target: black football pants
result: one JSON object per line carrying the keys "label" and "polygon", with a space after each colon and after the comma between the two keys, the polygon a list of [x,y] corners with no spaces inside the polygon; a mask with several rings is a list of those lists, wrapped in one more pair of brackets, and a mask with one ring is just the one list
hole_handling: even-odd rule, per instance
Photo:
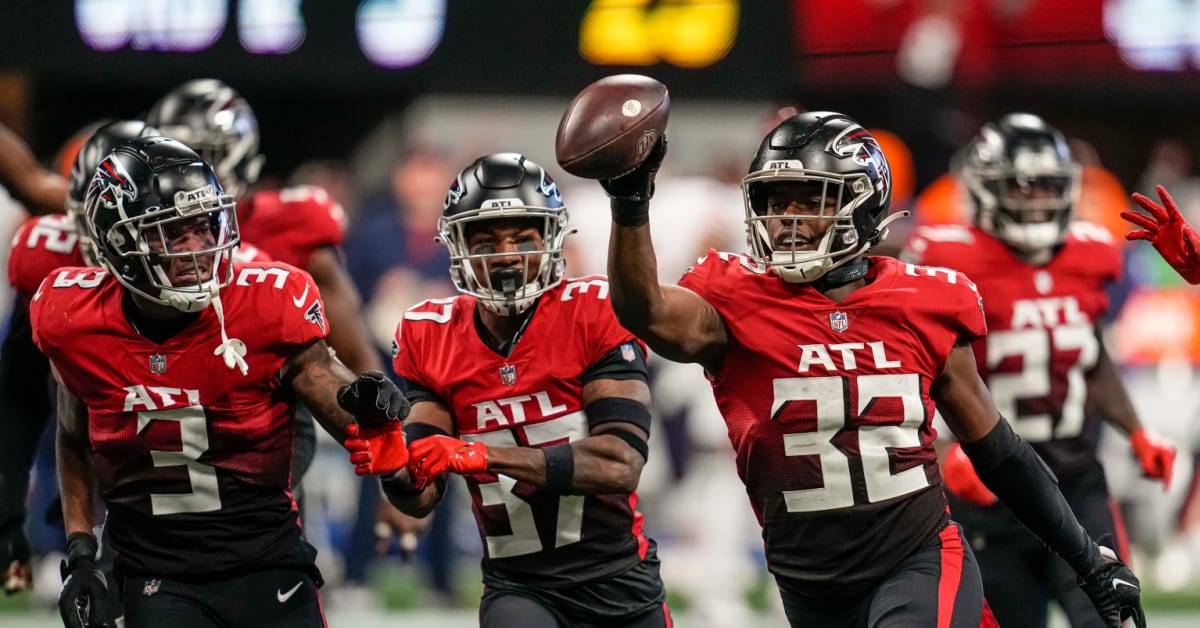
{"label": "black football pants", "polygon": [[994,625],[989,615],[985,617],[983,588],[977,564],[957,525],[951,522],[904,561],[879,584],[867,593],[855,596],[808,596],[790,589],[786,581],[778,579],[785,612],[792,628],[910,628],[915,626],[934,628],[976,628]]}
{"label": "black football pants", "polygon": [[318,589],[308,572],[295,568],[275,568],[212,582],[198,583],[147,577],[125,577],[123,584],[124,627],[132,628],[327,628]]}

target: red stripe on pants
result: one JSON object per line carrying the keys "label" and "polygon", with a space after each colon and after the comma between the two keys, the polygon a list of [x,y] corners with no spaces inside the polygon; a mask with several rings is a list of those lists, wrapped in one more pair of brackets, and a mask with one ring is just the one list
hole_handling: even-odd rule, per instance
{"label": "red stripe on pants", "polygon": [[954,612],[957,593],[960,585],[964,555],[963,547],[957,526],[952,524],[943,528],[939,535],[941,542],[941,566],[938,585],[938,609],[937,628],[950,628]]}

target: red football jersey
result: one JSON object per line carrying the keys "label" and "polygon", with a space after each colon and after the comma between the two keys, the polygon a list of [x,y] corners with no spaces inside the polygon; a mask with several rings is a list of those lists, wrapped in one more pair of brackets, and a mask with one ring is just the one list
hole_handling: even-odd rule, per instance
{"label": "red football jersey", "polygon": [[31,303],[31,316],[35,342],[58,370],[63,382],[88,408],[91,445],[101,493],[108,510],[108,527],[118,563],[131,573],[189,577],[303,562],[298,514],[289,489],[294,401],[280,380],[279,370],[293,354],[326,334],[323,305],[315,285],[305,271],[281,264],[235,265],[235,281],[220,291],[228,335],[246,343],[249,375],[228,368],[214,350],[222,341],[214,308],[205,308],[187,328],[160,345],[137,333],[122,310],[123,287],[99,268],[60,268],[48,276]]}
{"label": "red football jersey", "polygon": [[276,260],[301,268],[307,268],[314,252],[323,246],[339,246],[344,236],[345,216],[342,207],[321,188],[313,186],[297,186],[282,189],[259,192],[239,201],[239,227],[243,240],[253,243]]}
{"label": "red football jersey", "polygon": [[[408,310],[397,329],[394,366],[400,376],[435,393],[453,413],[459,438],[495,446],[542,447],[584,438],[590,434],[581,399],[584,372],[611,351],[627,345],[632,362],[635,338],[618,323],[608,301],[608,281],[599,277],[568,279],[542,296],[533,315],[508,358],[485,345],[474,323],[476,299],[466,296],[426,301]],[[465,477],[486,555],[486,567],[500,576],[526,583],[567,584],[597,579],[629,569],[645,556],[648,540],[641,534],[642,518],[636,511],[637,495],[561,496],[502,475],[478,475]]]}
{"label": "red football jersey", "polygon": [[763,530],[769,570],[813,594],[860,590],[874,585],[946,523],[947,514],[933,444],[931,384],[941,373],[949,353],[960,338],[974,339],[987,333],[979,298],[970,281],[960,273],[905,264],[889,258],[871,257],[870,283],[837,304],[809,285],[789,283],[741,255],[711,251],[686,273],[679,284],[699,294],[720,313],[730,338],[721,371],[710,375],[716,402],[726,422],[738,469]]}
{"label": "red football jersey", "polygon": [[22,224],[12,241],[8,262],[8,277],[23,305],[28,308],[30,300],[40,284],[53,270],[63,267],[86,265],[79,247],[79,239],[74,221],[66,215],[45,215],[33,217]]}
{"label": "red football jersey", "polygon": [[1095,327],[1108,308],[1107,284],[1120,276],[1122,257],[1107,229],[1090,223],[1072,223],[1066,241],[1054,257],[1042,267],[1029,264],[1014,255],[1004,244],[977,227],[953,225],[922,227],[913,232],[902,255],[905,260],[933,266],[952,267],[971,276],[983,297],[990,334],[975,343],[974,350],[979,372],[986,381],[998,408],[1023,438],[1032,443],[1056,472],[1084,468],[1094,461],[1095,437],[1099,433],[1085,409],[1087,394],[1086,374],[1096,365],[1100,349]]}

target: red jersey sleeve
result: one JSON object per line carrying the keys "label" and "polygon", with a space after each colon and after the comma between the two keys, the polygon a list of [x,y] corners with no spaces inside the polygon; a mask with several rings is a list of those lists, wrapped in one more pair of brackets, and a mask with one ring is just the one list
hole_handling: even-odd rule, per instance
{"label": "red jersey sleeve", "polygon": [[1079,221],[1071,223],[1069,230],[1070,242],[1079,249],[1080,253],[1072,256],[1071,261],[1081,267],[1080,272],[1091,272],[1096,274],[1101,284],[1119,280],[1122,276],[1123,266],[1123,255],[1111,233],[1103,227],[1093,223]]}
{"label": "red jersey sleeve", "polygon": [[595,364],[620,345],[633,341],[639,342],[645,351],[645,345],[619,323],[609,300],[609,284],[604,276],[590,276],[569,280],[563,293],[562,300],[578,300],[578,307],[582,309],[589,323],[586,328],[586,344],[584,348],[587,364]]}
{"label": "red jersey sleeve", "polygon": [[900,261],[913,264],[940,267],[961,267],[965,254],[969,259],[971,246],[974,242],[974,236],[968,228],[961,225],[948,224],[944,225],[926,225],[915,228],[910,234],[899,256]]}
{"label": "red jersey sleeve", "polygon": [[283,311],[281,340],[287,345],[304,346],[316,340],[326,338],[328,331],[328,325],[321,296],[311,276],[304,270],[282,264],[274,263],[266,265],[257,265],[275,268],[286,268],[288,272],[282,283],[280,305]]}
{"label": "red jersey sleeve", "polygon": [[751,261],[739,254],[721,252],[710,248],[707,253],[686,270],[678,285],[694,292],[721,312],[725,312],[725,296],[732,293],[727,284],[733,266],[737,263],[749,266],[754,265]]}

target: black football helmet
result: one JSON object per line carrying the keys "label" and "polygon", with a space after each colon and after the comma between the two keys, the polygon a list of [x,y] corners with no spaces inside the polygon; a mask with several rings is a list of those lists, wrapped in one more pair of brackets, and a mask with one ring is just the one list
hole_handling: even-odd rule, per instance
{"label": "black football helmet", "polygon": [[1048,259],[1053,250],[1065,240],[1073,208],[1080,191],[1081,167],[1073,158],[1067,141],[1063,134],[1036,115],[1025,113],[1012,113],[984,125],[969,144],[956,156],[954,169],[967,189],[974,205],[976,224],[1015,251],[1027,257]]}
{"label": "black football helmet", "polygon": [[[99,165],[88,187],[84,207],[90,231],[101,264],[127,289],[144,299],[185,312],[197,312],[207,307],[220,288],[231,283],[233,270],[230,256],[239,241],[234,199],[223,191],[215,173],[195,152],[180,142],[162,137],[147,137],[117,146]],[[173,250],[171,245],[196,225],[198,217],[206,220],[205,245],[199,249]],[[173,283],[168,272],[171,262],[179,258],[196,270],[194,280],[178,285]]]}
{"label": "black football helmet", "polygon": [[[486,307],[503,316],[520,314],[530,307],[540,295],[558,285],[564,276],[563,242],[568,232],[568,214],[557,186],[541,166],[518,153],[496,153],[480,157],[460,172],[448,190],[439,224],[439,240],[448,247],[451,258],[451,277],[458,290],[475,297]],[[523,252],[525,263],[520,271],[505,269],[490,270],[489,259],[500,257],[511,257],[510,253],[470,253],[467,236],[470,226],[482,220],[526,218],[537,222],[543,241],[542,249]],[[541,256],[536,276],[528,276],[533,256]],[[478,276],[472,263],[481,259],[486,270],[483,276]]]}
{"label": "black football helmet", "polygon": [[[833,112],[806,112],[786,119],[769,132],[763,140],[742,183],[746,212],[747,235],[752,254],[758,261],[789,282],[804,283],[811,282],[860,255],[887,236],[886,225],[908,213],[889,215],[892,187],[888,163],[876,140],[858,123],[845,115]],[[773,185],[796,182],[821,184],[822,200],[837,199],[834,203],[821,202],[820,206],[831,208],[815,215],[771,215],[767,209],[768,192]],[[833,220],[832,225],[821,238],[815,250],[800,250],[794,241],[788,248],[776,247],[768,235],[767,220],[791,220],[793,227],[805,219]]]}
{"label": "black football helmet", "polygon": [[215,79],[196,79],[183,84],[162,97],[152,108],[147,117],[147,124],[158,128],[164,136],[183,142],[194,150],[215,170],[227,193],[237,198],[258,179],[265,157],[259,153],[260,136],[256,117],[246,100],[235,90],[223,82]]}
{"label": "black football helmet", "polygon": [[121,120],[107,123],[99,127],[81,147],[72,166],[68,179],[68,195],[65,205],[66,214],[71,218],[76,227],[81,251],[86,262],[90,265],[99,264],[86,213],[84,211],[84,203],[90,182],[99,165],[115,147],[141,137],[154,136],[158,135],[157,129],[148,126],[142,120]]}

